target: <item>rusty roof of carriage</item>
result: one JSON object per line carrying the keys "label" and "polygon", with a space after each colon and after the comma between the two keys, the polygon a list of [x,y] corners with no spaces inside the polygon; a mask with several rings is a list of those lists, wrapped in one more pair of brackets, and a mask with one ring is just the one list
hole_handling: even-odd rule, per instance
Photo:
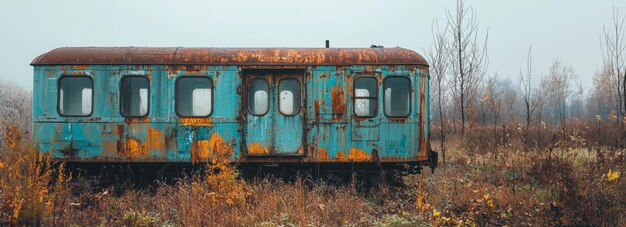
{"label": "rusty roof of carriage", "polygon": [[414,51],[400,47],[390,48],[195,48],[173,47],[160,48],[154,47],[64,47],[54,49],[37,57],[30,64],[34,66],[45,65],[419,65],[428,66],[426,60],[419,54]]}

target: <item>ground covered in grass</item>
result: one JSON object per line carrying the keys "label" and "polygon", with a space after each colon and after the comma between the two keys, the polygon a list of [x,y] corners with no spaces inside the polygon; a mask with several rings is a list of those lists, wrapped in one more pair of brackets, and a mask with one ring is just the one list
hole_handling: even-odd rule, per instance
{"label": "ground covered in grass", "polygon": [[404,177],[405,186],[392,186],[382,185],[364,189],[356,182],[330,184],[321,179],[300,178],[287,182],[269,177],[242,181],[237,170],[226,162],[215,162],[208,169],[208,174],[198,175],[174,184],[157,184],[153,187],[120,190],[113,187],[91,188],[80,185],[81,180],[63,174],[63,164],[48,168],[46,156],[34,151],[17,128],[8,127],[4,129],[5,144],[0,153],[0,222],[5,224],[167,226],[218,226],[247,225],[274,226],[413,226],[436,225],[613,225],[624,225],[626,214],[626,182],[620,175],[626,164],[624,150],[605,147],[586,147],[570,143],[525,151],[501,149],[497,152],[471,153],[459,143],[449,146],[445,168],[442,162],[434,174],[426,173]]}

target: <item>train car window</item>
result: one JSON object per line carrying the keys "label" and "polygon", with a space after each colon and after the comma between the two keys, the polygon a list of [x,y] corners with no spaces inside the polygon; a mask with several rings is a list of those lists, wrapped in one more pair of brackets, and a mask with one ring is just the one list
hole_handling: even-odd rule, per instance
{"label": "train car window", "polygon": [[120,86],[120,111],[123,116],[128,117],[142,117],[148,115],[149,103],[149,79],[144,76],[127,76],[122,78]]}
{"label": "train car window", "polygon": [[178,116],[185,117],[208,117],[212,112],[213,81],[208,77],[181,77],[176,81],[175,100],[175,109]]}
{"label": "train car window", "polygon": [[58,111],[61,116],[89,116],[92,112],[93,81],[90,77],[84,76],[73,76],[71,77],[62,77],[59,81]]}
{"label": "train car window", "polygon": [[373,77],[357,77],[354,82],[354,101],[355,99],[354,108],[354,114],[359,117],[374,117],[377,113],[377,108],[378,104],[377,99],[377,79]]}
{"label": "train car window", "polygon": [[248,108],[250,113],[254,115],[264,115],[268,112],[269,108],[269,85],[266,80],[258,79],[254,79],[250,81],[248,89]]}
{"label": "train car window", "polygon": [[387,77],[384,81],[384,106],[385,114],[389,117],[405,117],[409,116],[410,112],[410,79],[407,77]]}
{"label": "train car window", "polygon": [[280,91],[279,96],[279,111],[284,115],[290,116],[294,115],[298,113],[300,109],[300,93],[299,82],[294,79],[284,79],[280,81],[279,88]]}

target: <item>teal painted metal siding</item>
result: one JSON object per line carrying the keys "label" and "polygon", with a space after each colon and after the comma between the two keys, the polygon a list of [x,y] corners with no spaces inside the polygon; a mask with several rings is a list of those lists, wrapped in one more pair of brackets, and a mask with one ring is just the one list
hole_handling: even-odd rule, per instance
{"label": "teal painted metal siding", "polygon": [[[234,161],[251,162],[266,161],[331,162],[399,162],[427,160],[429,124],[428,72],[426,66],[383,65],[329,66],[307,66],[302,68],[300,113],[293,117],[284,117],[278,113],[276,89],[271,92],[270,118],[263,120],[248,114],[244,97],[247,93],[245,69],[235,66],[97,65],[45,66],[37,65],[34,72],[33,107],[33,122],[35,143],[42,152],[51,153],[53,158],[61,160],[106,162],[198,162],[210,160],[216,155],[225,153]],[[213,112],[207,118],[182,118],[176,115],[174,100],[176,78],[185,76],[209,76],[213,81]],[[58,81],[61,76],[71,76],[85,75],[93,78],[93,113],[86,117],[61,117],[57,111]],[[145,75],[150,80],[149,113],[145,118],[124,118],[120,113],[120,81],[122,76]],[[411,114],[405,118],[390,118],[384,115],[383,84],[384,77],[404,76],[409,78],[411,85]],[[354,116],[353,82],[356,76],[375,76],[378,82],[378,112],[373,118],[362,118]],[[258,160],[249,155],[254,140],[262,141],[259,147],[266,147],[270,156]],[[295,154],[299,159],[274,159],[271,154]]]}

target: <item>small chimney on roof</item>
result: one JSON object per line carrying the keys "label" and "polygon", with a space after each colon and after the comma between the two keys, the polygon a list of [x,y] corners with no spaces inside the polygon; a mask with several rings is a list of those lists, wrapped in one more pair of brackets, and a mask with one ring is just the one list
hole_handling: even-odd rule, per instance
{"label": "small chimney on roof", "polygon": [[330,48],[330,44],[329,40],[325,40],[325,48]]}

